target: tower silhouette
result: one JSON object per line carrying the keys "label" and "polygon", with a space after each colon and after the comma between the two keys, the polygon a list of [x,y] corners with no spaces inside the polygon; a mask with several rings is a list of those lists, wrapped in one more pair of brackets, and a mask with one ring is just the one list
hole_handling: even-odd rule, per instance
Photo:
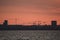
{"label": "tower silhouette", "polygon": [[8,25],[8,20],[4,20],[3,25],[6,26]]}
{"label": "tower silhouette", "polygon": [[55,29],[57,26],[57,21],[51,21],[51,26]]}

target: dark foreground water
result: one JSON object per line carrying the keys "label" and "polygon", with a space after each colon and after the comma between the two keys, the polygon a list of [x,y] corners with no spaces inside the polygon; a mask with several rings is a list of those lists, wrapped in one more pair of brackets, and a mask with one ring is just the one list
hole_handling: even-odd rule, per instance
{"label": "dark foreground water", "polygon": [[7,31],[6,30],[4,31],[0,31],[0,40],[60,40],[60,31],[56,30],[24,30],[26,31],[22,30],[15,30],[11,31],[13,30],[9,31],[11,30]]}

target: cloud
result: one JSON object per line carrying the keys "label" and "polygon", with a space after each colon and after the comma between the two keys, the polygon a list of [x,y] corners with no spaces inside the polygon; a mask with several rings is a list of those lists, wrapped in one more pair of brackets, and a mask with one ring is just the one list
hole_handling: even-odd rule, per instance
{"label": "cloud", "polygon": [[[0,0],[0,7],[1,5],[0,13],[3,13],[1,12],[6,13],[4,12],[11,13],[37,13],[47,15],[45,14],[50,15],[60,15],[60,0]],[[2,9],[3,9],[3,10],[2,11]],[[16,10],[17,10],[17,11],[16,12]]]}
{"label": "cloud", "polygon": [[20,6],[30,6],[28,5],[32,6],[30,5],[35,6],[41,7],[39,6],[45,7],[49,7],[50,6],[55,7],[60,7],[59,4],[60,6],[60,4],[59,0],[55,1],[57,0],[0,0],[0,5],[3,6],[1,5],[5,6],[9,6],[7,5],[14,6],[14,5],[17,6],[15,5]]}

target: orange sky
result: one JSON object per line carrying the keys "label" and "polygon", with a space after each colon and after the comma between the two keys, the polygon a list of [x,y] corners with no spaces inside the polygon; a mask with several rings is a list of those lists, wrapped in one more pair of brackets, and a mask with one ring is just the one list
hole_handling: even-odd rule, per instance
{"label": "orange sky", "polygon": [[50,21],[53,20],[57,20],[58,24],[60,24],[60,17],[59,19],[60,15],[60,0],[0,0],[0,23],[4,22],[3,21],[3,20],[8,19],[10,25],[11,24],[31,24],[36,21],[36,24],[39,20],[40,21],[42,25],[43,24],[45,23],[43,22],[47,22],[45,24],[51,24],[50,23]]}

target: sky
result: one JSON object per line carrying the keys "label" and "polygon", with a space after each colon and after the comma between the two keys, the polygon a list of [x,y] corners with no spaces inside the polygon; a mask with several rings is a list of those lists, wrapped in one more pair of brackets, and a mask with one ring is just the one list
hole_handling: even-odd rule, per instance
{"label": "sky", "polygon": [[40,24],[50,24],[52,20],[56,20],[58,23],[59,25],[60,23],[60,17],[59,19],[60,15],[60,0],[0,0],[0,23],[3,23],[4,20],[8,20],[8,23],[11,24],[22,24],[26,25],[35,23],[36,25],[39,21]]}

